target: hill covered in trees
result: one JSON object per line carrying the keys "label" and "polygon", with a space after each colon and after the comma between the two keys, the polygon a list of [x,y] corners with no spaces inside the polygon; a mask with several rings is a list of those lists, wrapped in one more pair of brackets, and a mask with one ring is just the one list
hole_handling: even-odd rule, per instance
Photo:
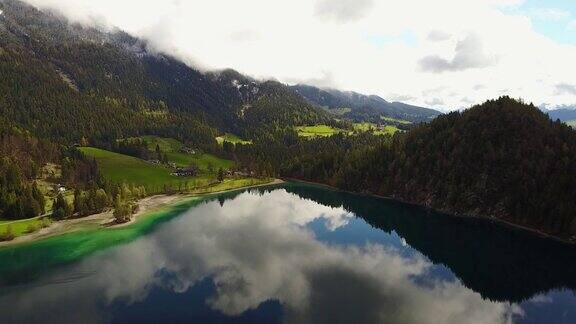
{"label": "hill covered in trees", "polygon": [[273,81],[256,81],[231,70],[207,73],[203,73],[168,55],[149,51],[147,43],[120,31],[105,33],[94,29],[72,24],[56,14],[42,11],[16,0],[1,0],[0,8],[4,12],[0,18],[0,93],[0,112],[7,119],[39,135],[69,142],[78,141],[83,137],[96,141],[109,141],[114,138],[151,134],[173,137],[194,145],[216,145],[214,138],[217,132],[228,132],[245,135],[255,131],[265,131],[272,125],[291,127],[300,124],[329,123],[334,122],[327,113],[314,107],[280,83]]}
{"label": "hill covered in trees", "polygon": [[248,155],[260,155],[263,162],[284,176],[327,183],[342,189],[386,196],[421,205],[452,214],[469,215],[499,219],[564,237],[576,234],[576,131],[562,123],[551,121],[548,116],[535,107],[507,97],[503,97],[471,108],[463,112],[454,112],[440,116],[428,124],[422,124],[403,134],[397,135],[393,138],[375,137],[365,133],[354,136],[337,135],[312,141],[298,141],[287,135],[276,142],[255,143]]}
{"label": "hill covered in trees", "polygon": [[438,118],[429,124],[422,125],[394,143],[392,150],[394,157],[389,166],[390,176],[386,187],[377,189],[400,199],[427,205],[436,209],[452,213],[494,217],[553,233],[576,234],[576,143],[576,132],[562,123],[552,121],[536,107],[504,97],[472,108],[461,113],[455,112]]}

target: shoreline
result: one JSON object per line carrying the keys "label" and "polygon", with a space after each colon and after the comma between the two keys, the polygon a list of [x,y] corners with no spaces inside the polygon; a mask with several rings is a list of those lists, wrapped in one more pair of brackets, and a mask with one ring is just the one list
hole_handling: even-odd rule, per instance
{"label": "shoreline", "polygon": [[141,199],[137,201],[138,209],[136,213],[132,215],[130,221],[125,223],[117,224],[113,216],[113,209],[109,209],[103,212],[79,218],[68,219],[54,222],[49,226],[38,231],[31,233],[19,236],[10,241],[6,241],[0,242],[0,249],[10,247],[14,247],[23,244],[35,242],[49,238],[67,234],[87,228],[95,228],[102,230],[120,228],[134,224],[144,217],[150,214],[179,203],[187,199],[196,198],[259,187],[282,184],[285,181],[281,179],[274,179],[270,182],[211,192],[207,193],[175,194],[164,194],[149,196]]}
{"label": "shoreline", "polygon": [[492,222],[498,225],[526,232],[529,234],[545,239],[551,240],[568,245],[576,246],[576,241],[567,239],[529,227],[522,225],[513,223],[506,220],[494,217],[473,215],[457,214],[435,209],[421,204],[400,200],[396,198],[374,194],[362,193],[344,190],[330,185],[328,184],[294,178],[285,177],[284,180],[294,182],[298,182],[321,187],[350,194],[369,197],[373,197],[412,206],[418,207],[426,210],[431,211],[450,217],[466,219],[474,219]]}
{"label": "shoreline", "polygon": [[188,199],[197,198],[253,188],[282,184],[286,182],[292,182],[301,183],[350,194],[387,200],[392,202],[421,208],[428,211],[432,211],[448,217],[467,219],[475,219],[483,221],[487,221],[516,230],[520,230],[543,239],[549,239],[560,243],[575,246],[576,241],[569,240],[525,226],[513,223],[503,219],[493,217],[473,215],[455,214],[435,209],[421,204],[405,201],[391,197],[374,194],[362,193],[343,190],[328,184],[295,178],[284,177],[286,178],[276,178],[270,182],[206,193],[163,194],[150,196],[138,200],[138,210],[128,222],[119,224],[114,223],[113,209],[109,209],[103,212],[80,218],[68,219],[54,222],[49,226],[33,233],[19,236],[12,240],[0,242],[0,249],[40,241],[44,239],[67,234],[87,228],[96,227],[101,230],[120,228],[134,224],[147,215]]}

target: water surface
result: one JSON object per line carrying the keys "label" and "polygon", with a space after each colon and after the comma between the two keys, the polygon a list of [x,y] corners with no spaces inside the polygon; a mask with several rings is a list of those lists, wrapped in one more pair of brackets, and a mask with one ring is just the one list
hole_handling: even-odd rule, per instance
{"label": "water surface", "polygon": [[576,254],[573,247],[535,237],[520,231],[475,220],[457,219],[381,199],[357,196],[307,185],[289,183],[282,186],[217,195],[202,201],[189,202],[135,228],[95,233],[80,233],[10,250],[0,250],[0,323],[127,323],[134,322],[262,323],[576,323]]}

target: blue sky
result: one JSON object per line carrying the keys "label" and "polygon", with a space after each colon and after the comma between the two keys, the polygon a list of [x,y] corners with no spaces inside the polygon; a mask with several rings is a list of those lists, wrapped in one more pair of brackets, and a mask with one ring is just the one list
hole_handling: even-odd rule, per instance
{"label": "blue sky", "polygon": [[521,5],[506,9],[504,12],[528,16],[531,20],[535,31],[557,42],[564,44],[576,44],[576,0],[526,0]]}

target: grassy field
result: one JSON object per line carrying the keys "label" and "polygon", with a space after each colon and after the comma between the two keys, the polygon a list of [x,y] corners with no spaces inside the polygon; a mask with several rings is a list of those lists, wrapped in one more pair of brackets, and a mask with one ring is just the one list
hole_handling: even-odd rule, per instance
{"label": "grassy field", "polygon": [[27,233],[34,232],[48,225],[50,221],[47,217],[43,216],[39,217],[21,220],[13,221],[0,220],[0,234],[6,233],[7,229],[9,228],[14,236],[20,236]]}
{"label": "grassy field", "polygon": [[248,144],[252,144],[252,142],[250,141],[244,140],[234,134],[226,133],[225,135],[216,137],[218,144],[222,145],[224,141],[230,142],[234,144],[241,144],[245,145]]}
{"label": "grassy field", "polygon": [[204,153],[200,154],[190,154],[174,152],[166,153],[169,161],[174,163],[178,166],[185,167],[194,164],[198,166],[202,172],[210,172],[210,168],[214,172],[218,171],[219,168],[222,168],[226,170],[234,166],[234,162],[233,161],[220,158],[213,155]]}
{"label": "grassy field", "polygon": [[413,123],[409,121],[392,118],[391,117],[381,116],[381,119],[388,122],[402,124],[408,125]]}
{"label": "grassy field", "polygon": [[145,187],[148,193],[155,193],[162,192],[165,186],[169,186],[175,188],[189,189],[206,186],[215,180],[216,174],[210,174],[202,173],[194,177],[180,177],[172,175],[172,170],[164,166],[147,162],[137,158],[86,146],[80,149],[88,156],[95,157],[103,176],[113,182],[124,182]]}
{"label": "grassy field", "polygon": [[175,152],[167,153],[169,160],[181,165],[189,165],[194,162],[200,169],[199,175],[192,177],[180,177],[172,175],[172,170],[162,165],[152,163],[133,157],[91,147],[81,147],[81,151],[88,156],[95,158],[104,177],[114,182],[124,182],[144,186],[150,194],[163,191],[165,185],[176,188],[193,192],[210,192],[228,189],[226,185],[235,188],[245,186],[245,181],[259,181],[255,179],[228,179],[221,183],[216,182],[218,168],[226,169],[232,167],[235,162],[223,159],[209,154],[187,154]]}
{"label": "grassy field", "polygon": [[[166,153],[169,161],[174,163],[180,167],[186,167],[194,164],[198,166],[202,172],[207,172],[211,169],[215,172],[220,168],[227,170],[234,166],[234,162],[229,160],[223,159],[210,154],[202,153],[191,154],[178,152],[185,145],[175,139],[149,135],[140,137],[146,141],[148,148],[153,152],[158,144],[162,152]],[[242,140],[236,137],[239,142],[246,143],[250,143],[250,142]]]}
{"label": "grassy field", "polygon": [[325,125],[316,125],[312,126],[302,126],[294,127],[300,137],[318,137],[331,136],[340,132],[342,132],[342,130]]}
{"label": "grassy field", "polygon": [[377,130],[377,126],[376,125],[372,123],[365,122],[363,123],[355,123],[354,125],[354,129],[358,131],[368,131],[372,130],[373,131]]}
{"label": "grassy field", "polygon": [[374,132],[375,135],[393,135],[397,132],[401,130],[396,127],[391,125],[387,125],[382,128]]}
{"label": "grassy field", "polygon": [[148,148],[152,151],[154,151],[157,144],[160,148],[162,152],[177,152],[184,145],[179,141],[175,139],[169,138],[157,137],[159,136],[146,135],[141,137],[147,144]]}
{"label": "grassy field", "polygon": [[390,125],[381,126],[383,125],[377,125],[373,123],[369,123],[365,122],[366,123],[355,123],[353,128],[357,131],[371,131],[376,135],[393,135],[397,132],[400,131],[397,127]]}
{"label": "grassy field", "polygon": [[89,157],[95,158],[104,177],[113,182],[125,182],[144,186],[149,190],[156,191],[163,187],[164,184],[169,184],[182,182],[191,179],[173,176],[170,169],[160,165],[149,163],[140,159],[133,157],[108,151],[90,147],[83,147],[79,149]]}
{"label": "grassy field", "polygon": [[356,132],[372,131],[376,135],[393,135],[400,130],[396,127],[391,125],[387,125],[383,126],[372,123],[364,122],[366,123],[354,123],[354,131],[348,131],[331,127],[326,125],[300,126],[295,128],[298,133],[300,137],[308,138],[321,137],[331,136],[338,133],[345,132],[349,134]]}

